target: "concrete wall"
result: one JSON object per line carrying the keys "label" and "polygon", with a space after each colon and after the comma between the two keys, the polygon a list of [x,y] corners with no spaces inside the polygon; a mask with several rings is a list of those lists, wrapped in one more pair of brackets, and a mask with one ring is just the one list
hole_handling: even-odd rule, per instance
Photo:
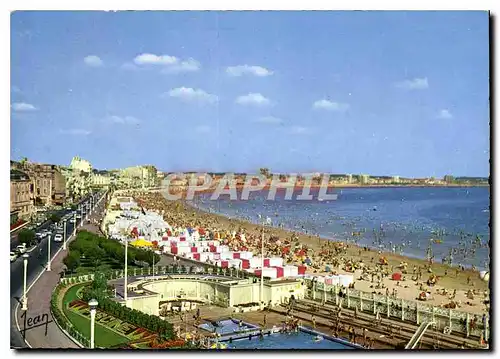
{"label": "concrete wall", "polygon": [[[185,298],[204,300],[224,306],[234,307],[243,304],[260,301],[260,284],[248,282],[230,285],[224,282],[198,281],[194,279],[174,279],[170,280],[157,281],[144,284],[143,288],[149,291],[154,292],[159,294],[159,300],[168,300],[177,299],[180,294]],[[289,282],[285,283],[270,283],[264,285],[263,300],[267,304],[271,299],[273,306],[282,303],[293,295],[297,298],[304,298],[305,286],[302,286],[300,282]]]}
{"label": "concrete wall", "polygon": [[138,310],[147,314],[159,316],[159,307],[160,295],[156,293],[156,295],[136,297],[127,299],[127,307]]}

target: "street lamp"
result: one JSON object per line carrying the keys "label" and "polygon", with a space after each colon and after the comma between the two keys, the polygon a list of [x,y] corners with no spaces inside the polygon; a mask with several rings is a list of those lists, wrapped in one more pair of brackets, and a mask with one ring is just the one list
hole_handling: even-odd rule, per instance
{"label": "street lamp", "polygon": [[96,310],[98,303],[99,302],[95,299],[91,299],[88,304],[89,304],[90,309],[91,321],[91,329],[90,348],[94,350],[94,344],[95,334],[94,336],[95,330],[95,320]]}
{"label": "street lamp", "polygon": [[261,267],[260,286],[260,310],[263,310],[263,287],[264,279],[263,281],[264,275],[263,277],[264,267],[264,228],[262,228],[261,237]]}
{"label": "street lamp", "polygon": [[50,249],[51,235],[49,234],[47,238],[48,248],[48,256],[47,269],[45,270],[50,271],[51,271],[51,256]]}
{"label": "street lamp", "polygon": [[24,269],[24,276],[23,291],[22,310],[27,310],[27,268],[29,255],[26,252],[24,255],[23,253]]}
{"label": "street lamp", "polygon": [[127,300],[128,288],[127,284],[128,270],[127,271],[128,263],[128,237],[126,237],[125,240],[125,261],[124,265],[125,267],[124,272],[125,270],[124,287],[124,292],[125,306],[127,306]]}
{"label": "street lamp", "polygon": [[63,229],[63,250],[66,250],[66,245],[67,229],[67,222],[68,221],[64,220]]}
{"label": "street lamp", "polygon": [[85,206],[81,205],[80,214],[81,214],[80,225],[82,228],[84,224],[84,207]]}
{"label": "street lamp", "polygon": [[75,210],[74,219],[73,232],[73,236],[76,236],[77,220],[77,215]]}

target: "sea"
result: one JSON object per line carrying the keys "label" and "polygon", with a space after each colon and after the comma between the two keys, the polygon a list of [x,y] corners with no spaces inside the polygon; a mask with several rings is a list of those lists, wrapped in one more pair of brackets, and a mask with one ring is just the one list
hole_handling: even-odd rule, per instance
{"label": "sea", "polygon": [[241,219],[258,224],[265,224],[331,239],[379,249],[415,258],[433,257],[434,262],[443,262],[486,270],[490,268],[490,187],[399,187],[365,188],[343,188],[329,189],[328,193],[337,194],[337,199],[320,201],[315,190],[310,190],[314,200],[304,201],[296,198],[302,191],[295,191],[291,200],[285,200],[285,190],[278,190],[274,200],[267,200],[267,191],[252,192],[248,200],[230,200],[228,195],[222,196],[217,200],[210,200],[210,193],[202,193],[193,200],[191,205],[208,212],[221,214],[228,217]]}

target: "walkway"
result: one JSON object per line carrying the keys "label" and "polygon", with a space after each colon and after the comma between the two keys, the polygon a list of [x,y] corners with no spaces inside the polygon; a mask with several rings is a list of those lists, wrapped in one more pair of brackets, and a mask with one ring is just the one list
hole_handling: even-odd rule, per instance
{"label": "walkway", "polygon": [[[28,307],[26,319],[26,328],[30,328],[25,333],[25,338],[28,344],[32,348],[48,349],[65,348],[79,348],[53,321],[52,315],[50,309],[50,303],[53,290],[57,285],[64,268],[63,260],[68,252],[61,249],[56,256],[52,259],[50,272],[44,271],[42,275],[31,288],[28,292]],[[97,209],[96,207],[89,218],[98,219],[102,217],[103,206],[103,200]],[[24,328],[24,318],[20,317],[25,314],[18,305],[16,313],[19,326],[21,330]],[[37,316],[41,319],[44,314],[46,314],[50,323],[46,325],[36,325],[31,322],[38,323]],[[88,224],[84,224],[84,226],[79,228],[97,232],[98,228],[94,225]],[[68,240],[68,242],[73,239],[72,235]]]}

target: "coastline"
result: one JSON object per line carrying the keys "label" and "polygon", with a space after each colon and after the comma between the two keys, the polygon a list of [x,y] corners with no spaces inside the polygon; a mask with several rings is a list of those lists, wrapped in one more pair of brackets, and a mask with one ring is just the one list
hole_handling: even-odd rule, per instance
{"label": "coastline", "polygon": [[[159,197],[155,197],[158,207],[165,210],[165,221],[182,225],[199,225],[208,228],[216,228],[220,230],[234,231],[243,230],[247,235],[260,236],[263,228],[267,239],[273,236],[288,240],[294,233],[297,237],[299,242],[306,245],[316,253],[321,252],[321,247],[327,243],[344,243],[337,238],[328,239],[280,228],[264,226],[260,224],[255,224],[241,219],[229,218],[217,213],[209,213],[197,208],[182,200],[168,201],[157,193]],[[397,288],[400,297],[414,301],[420,292],[421,284],[426,282],[430,274],[423,268],[427,268],[427,261],[422,259],[408,257],[388,252],[382,252],[369,248],[365,248],[349,243],[346,251],[338,256],[344,259],[356,262],[362,261],[368,266],[374,267],[380,257],[386,257],[388,264],[385,269],[393,268],[396,273],[401,262],[407,262],[408,279],[400,286],[388,278],[384,278],[383,283],[390,289]],[[479,276],[479,271],[470,269],[460,270],[456,267],[451,267],[446,264],[434,263],[431,266],[432,271],[438,278],[438,283],[431,288],[432,292],[445,288],[449,291],[457,290],[456,299],[462,303],[471,302],[475,304],[471,306],[462,306],[461,310],[468,311],[472,313],[484,313],[483,295],[476,295],[474,300],[467,299],[466,293],[470,288],[482,292],[489,289],[489,283],[482,280]],[[333,271],[342,274],[350,274],[354,276],[358,288],[365,291],[382,291],[369,287],[372,283],[365,281],[357,281],[362,271],[348,272],[339,268],[333,267]],[[435,305],[441,305],[449,302],[446,297],[432,294],[434,298],[426,302]],[[416,282],[411,280],[414,267],[422,268],[423,274],[422,279]],[[324,271],[325,264],[316,270],[308,266],[307,274],[322,275],[329,274]],[[151,192],[149,195],[141,195],[135,196],[135,200],[151,196]]]}
{"label": "coastline", "polygon": [[[374,188],[378,189],[385,188],[418,188],[416,189],[426,188],[490,188],[490,184],[370,184],[366,185],[356,184],[329,184],[326,188],[329,195],[328,190],[337,189],[369,188]],[[169,192],[179,194],[185,197],[187,190],[187,185],[183,185],[169,184]],[[296,191],[302,191],[305,186],[296,184],[290,186],[283,182],[278,189],[284,190],[292,188]],[[196,190],[197,193],[213,193],[217,187],[217,184],[213,184],[210,188]],[[233,186],[227,186],[226,184],[225,190],[231,188],[235,188],[237,192],[241,192],[244,188],[244,184],[237,184]],[[322,188],[322,186],[318,184],[311,184],[309,188],[314,191]],[[266,184],[260,191],[267,191],[271,188],[270,184]]]}

